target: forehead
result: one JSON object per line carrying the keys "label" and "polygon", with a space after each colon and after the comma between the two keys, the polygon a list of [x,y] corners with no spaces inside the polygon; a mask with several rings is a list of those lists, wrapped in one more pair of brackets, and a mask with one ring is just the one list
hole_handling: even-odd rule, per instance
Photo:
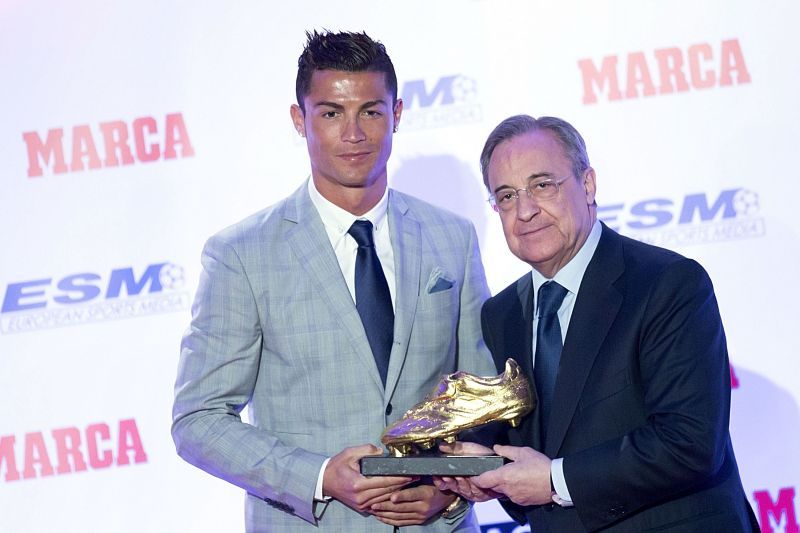
{"label": "forehead", "polygon": [[339,102],[347,100],[366,101],[382,100],[391,103],[391,97],[385,81],[385,74],[381,72],[373,72],[369,71],[353,72],[334,70],[315,70],[312,75],[308,94],[304,97],[313,105],[321,101],[335,101]]}
{"label": "forehead", "polygon": [[571,175],[571,164],[562,146],[548,130],[536,130],[512,138],[502,142],[494,149],[488,168],[488,177],[492,189],[502,185],[511,185],[526,179],[532,175],[543,173],[552,173],[556,178],[565,175]]}

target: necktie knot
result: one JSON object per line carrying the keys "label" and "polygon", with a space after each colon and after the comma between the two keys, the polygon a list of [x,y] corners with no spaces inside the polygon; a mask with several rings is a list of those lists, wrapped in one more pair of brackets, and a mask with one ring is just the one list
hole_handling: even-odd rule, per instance
{"label": "necktie knot", "polygon": [[553,281],[548,281],[539,288],[538,295],[538,300],[539,318],[552,315],[557,313],[568,291],[561,285]]}
{"label": "necktie knot", "polygon": [[374,247],[373,226],[371,222],[367,220],[355,220],[348,231],[348,232],[357,243],[359,247]]}

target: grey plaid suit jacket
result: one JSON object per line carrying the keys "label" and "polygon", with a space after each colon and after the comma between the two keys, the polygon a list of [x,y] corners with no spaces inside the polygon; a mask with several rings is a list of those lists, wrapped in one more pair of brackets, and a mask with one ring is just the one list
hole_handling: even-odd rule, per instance
{"label": "grey plaid suit jacket", "polygon": [[[388,215],[396,277],[395,331],[385,391],[382,385],[363,327],[320,218],[303,184],[293,195],[208,239],[202,255],[203,270],[192,311],[192,322],[183,339],[175,395],[172,433],[179,455],[198,467],[245,489],[247,532],[334,531],[392,531],[390,527],[332,500],[318,520],[323,504],[314,505],[314,491],[322,462],[346,447],[371,442],[377,445],[383,428],[424,397],[442,375],[461,369],[485,376],[495,371],[481,336],[480,309],[488,293],[474,229],[468,221],[402,193],[390,189]],[[478,531],[471,512],[457,525],[438,519],[423,528],[402,528],[406,531]],[[239,417],[248,405],[249,424]]]}

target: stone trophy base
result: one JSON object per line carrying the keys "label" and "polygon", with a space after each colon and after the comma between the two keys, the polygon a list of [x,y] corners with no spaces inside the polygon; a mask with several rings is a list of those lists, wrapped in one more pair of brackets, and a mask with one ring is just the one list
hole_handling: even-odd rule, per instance
{"label": "stone trophy base", "polygon": [[507,460],[503,457],[495,455],[483,456],[463,456],[445,455],[434,453],[397,457],[388,455],[363,457],[360,461],[361,474],[367,476],[474,476],[503,466]]}

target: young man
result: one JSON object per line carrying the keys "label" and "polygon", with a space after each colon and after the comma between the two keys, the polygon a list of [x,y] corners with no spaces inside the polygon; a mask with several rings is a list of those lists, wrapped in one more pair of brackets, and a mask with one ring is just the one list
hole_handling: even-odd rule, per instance
{"label": "young man", "polygon": [[[382,453],[377,444],[383,428],[424,397],[442,375],[460,369],[488,376],[494,370],[480,333],[479,310],[488,293],[473,227],[463,219],[387,187],[387,162],[402,111],[394,68],[383,46],[362,33],[316,33],[310,34],[297,71],[297,104],[291,107],[291,117],[298,134],[307,140],[312,177],[289,197],[210,238],[203,252],[203,271],[193,310],[193,321],[183,341],[174,408],[173,435],[179,455],[191,463],[247,490],[246,519],[248,532],[289,531],[392,531],[393,526],[412,526],[403,531],[478,531],[471,509],[454,494],[406,477],[361,477],[358,462],[362,456]],[[239,412],[248,404],[251,424],[242,423]]]}

